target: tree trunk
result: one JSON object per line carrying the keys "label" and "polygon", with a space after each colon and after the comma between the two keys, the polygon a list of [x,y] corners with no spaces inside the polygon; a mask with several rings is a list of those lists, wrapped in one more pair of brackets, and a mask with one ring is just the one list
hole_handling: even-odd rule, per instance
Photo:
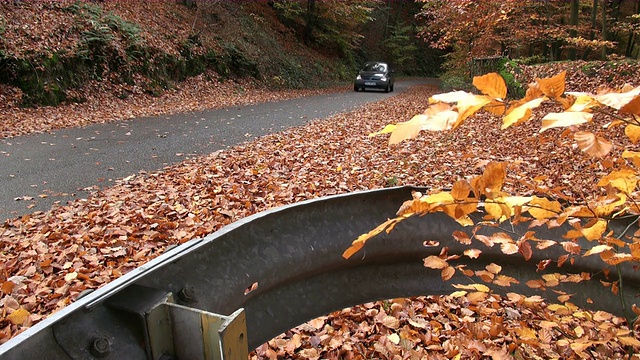
{"label": "tree trunk", "polygon": [[[607,39],[607,9],[606,2],[603,2],[601,9],[602,17],[602,29],[601,31],[602,35],[602,39],[606,41]],[[606,60],[607,56],[607,50],[606,46],[602,46],[602,60]]]}
{"label": "tree trunk", "polygon": [[313,33],[315,29],[316,23],[316,0],[307,0],[307,11],[306,15],[305,36],[305,41],[309,42],[313,42]]}
{"label": "tree trunk", "polygon": [[[569,37],[573,38],[577,37],[577,29],[579,18],[579,0],[571,0],[571,4],[570,8],[571,12],[569,24],[571,28],[569,32]],[[577,53],[575,45],[571,46],[568,51],[568,56],[570,60],[576,60]]]}
{"label": "tree trunk", "polygon": [[[597,23],[598,1],[599,0],[593,0],[593,2],[591,14],[591,29],[589,37],[589,40],[594,40],[596,32],[597,24]],[[591,52],[591,48],[587,48],[583,54],[582,58],[583,60],[587,60]]]}
{"label": "tree trunk", "polygon": [[[634,31],[630,31],[629,36],[628,34],[627,46],[625,52],[625,56],[628,57],[632,57],[634,51],[636,39],[636,35]],[[636,4],[635,14],[640,14],[640,1],[639,1]]]}

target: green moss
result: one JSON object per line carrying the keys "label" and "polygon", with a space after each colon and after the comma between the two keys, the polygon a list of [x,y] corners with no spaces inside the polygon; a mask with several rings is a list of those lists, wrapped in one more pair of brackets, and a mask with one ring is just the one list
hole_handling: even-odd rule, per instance
{"label": "green moss", "polygon": [[521,83],[517,81],[513,73],[517,73],[521,72],[521,70],[516,62],[511,60],[506,57],[499,62],[498,67],[498,72],[503,78],[507,86],[508,92],[508,97],[517,99],[522,98],[525,96],[526,91],[524,87]]}

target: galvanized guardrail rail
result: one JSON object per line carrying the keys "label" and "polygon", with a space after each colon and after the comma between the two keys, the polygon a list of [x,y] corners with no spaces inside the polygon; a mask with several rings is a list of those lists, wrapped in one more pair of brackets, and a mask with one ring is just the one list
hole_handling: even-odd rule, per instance
{"label": "galvanized guardrail rail", "polygon": [[[394,215],[402,202],[410,198],[412,187],[400,187],[327,197],[278,208],[245,218],[203,238],[183,244],[73,303],[0,346],[0,359],[246,359],[248,351],[281,333],[308,320],[348,306],[387,298],[448,294],[454,290],[450,284],[470,282],[463,275],[443,283],[438,271],[424,268],[421,259],[440,253],[440,247],[423,247],[424,240],[435,240],[448,247],[450,253],[461,253],[466,247],[452,240],[451,234],[457,230],[467,230],[442,213],[407,219],[388,234],[383,234],[369,241],[364,249],[347,261],[340,256],[353,239]],[[497,248],[482,247],[483,255],[478,259],[464,259],[470,269],[481,269],[493,261],[503,266],[503,273],[516,277],[521,283],[510,286],[509,291],[525,294],[542,294],[523,284],[528,280],[541,278],[535,266],[539,260],[561,256],[560,250],[537,251],[528,263],[520,257],[507,257]],[[576,294],[571,301],[586,308],[601,309],[621,315],[618,298],[596,280],[586,284],[564,284],[563,290]],[[575,264],[546,270],[551,272],[572,273],[583,271],[598,272],[603,264],[596,256],[576,259]],[[622,273],[626,289],[639,290],[640,276],[629,266],[623,266]],[[540,229],[536,236],[559,239],[566,229],[547,231]],[[625,291],[626,300],[632,304],[636,291]]]}

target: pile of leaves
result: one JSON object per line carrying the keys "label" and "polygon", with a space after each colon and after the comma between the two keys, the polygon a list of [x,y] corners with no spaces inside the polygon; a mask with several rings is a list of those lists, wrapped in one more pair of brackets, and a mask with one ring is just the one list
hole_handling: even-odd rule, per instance
{"label": "pile of leaves", "polygon": [[608,61],[575,61],[551,62],[534,65],[527,65],[507,66],[508,70],[516,79],[526,89],[527,84],[534,82],[536,78],[541,78],[550,77],[565,71],[567,72],[566,83],[567,91],[578,92],[592,92],[602,90],[620,89],[626,84],[632,84],[637,82],[636,78],[640,72],[640,64],[637,60],[617,59],[613,59]]}
{"label": "pile of leaves", "polygon": [[578,309],[547,303],[537,296],[528,297],[510,293],[505,298],[494,295],[481,297],[453,296],[404,298],[363,304],[357,307],[347,308],[313,320],[291,330],[259,347],[251,354],[250,359],[398,359],[478,359],[482,358],[501,359],[530,359],[571,358],[577,355],[582,358],[621,359],[628,355],[626,346],[640,343],[619,319],[606,312],[588,312]]}
{"label": "pile of leaves", "polygon": [[[248,215],[277,206],[333,194],[407,184],[449,189],[460,177],[481,174],[484,166],[492,160],[510,161],[510,170],[505,189],[526,189],[520,179],[543,177],[547,186],[569,188],[575,193],[588,192],[603,170],[578,150],[562,146],[554,128],[540,137],[537,125],[524,124],[516,129],[500,130],[500,123],[487,114],[468,120],[455,132],[428,133],[409,143],[387,147],[387,138],[367,136],[390,122],[403,121],[424,110],[427,100],[437,89],[423,86],[357,110],[279,133],[266,136],[211,155],[189,160],[156,173],[142,173],[119,180],[117,185],[95,192],[86,199],[55,207],[44,213],[35,213],[6,221],[0,229],[1,299],[0,338],[4,341],[70,303],[83,291],[99,287],[159,255],[169,246],[200,237]],[[330,357],[329,353],[359,352],[370,356],[392,358],[403,351],[409,358],[412,351],[435,351],[445,356],[482,354],[496,358],[507,358],[505,352],[544,357],[555,352],[565,358],[586,353],[593,357],[610,358],[622,353],[624,347],[638,345],[632,340],[638,335],[626,327],[625,321],[607,314],[564,310],[537,298],[510,297],[502,300],[488,293],[483,303],[465,294],[457,297],[432,299],[422,298],[398,305],[382,302],[346,310],[311,323],[318,331],[305,346],[292,338],[297,331],[304,340],[300,328],[289,333],[293,344],[283,345],[283,337],[261,347],[255,355],[259,358],[273,358],[273,352],[292,357]],[[365,333],[379,345],[351,344],[356,339],[363,338]],[[620,136],[619,147],[613,150],[611,156],[618,156],[627,142]],[[563,321],[573,324],[578,322],[583,331],[565,327]],[[491,324],[502,318],[503,328],[492,330]],[[388,321],[383,325],[386,315],[398,320],[397,326]],[[539,330],[535,337],[524,329]],[[562,157],[572,157],[572,162],[560,161]],[[541,318],[549,323],[535,325]],[[293,349],[287,354],[280,346]],[[492,311],[487,320],[484,311]],[[346,346],[338,347],[340,338]]]}

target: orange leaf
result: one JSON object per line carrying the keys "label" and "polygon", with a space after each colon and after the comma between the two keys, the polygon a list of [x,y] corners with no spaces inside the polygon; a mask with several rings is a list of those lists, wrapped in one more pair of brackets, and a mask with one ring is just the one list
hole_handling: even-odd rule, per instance
{"label": "orange leaf", "polygon": [[512,277],[504,275],[498,275],[494,281],[492,282],[496,285],[506,287],[511,286],[512,283],[516,284],[520,284],[518,280]]}
{"label": "orange leaf", "polygon": [[519,250],[517,245],[513,243],[503,243],[501,246],[501,250],[504,254],[509,255],[517,253]]}
{"label": "orange leaf", "polygon": [[587,251],[583,256],[589,256],[594,254],[598,254],[608,250],[613,250],[613,248],[611,246],[602,244],[603,245],[599,245],[595,246]]}
{"label": "orange leaf", "polygon": [[625,135],[630,139],[633,144],[636,144],[640,138],[640,126],[633,124],[628,124],[625,128]]}
{"label": "orange leaf", "polygon": [[502,267],[494,263],[491,263],[484,268],[488,269],[486,270],[494,274],[499,274],[502,269]]}
{"label": "orange leaf", "polygon": [[3,283],[1,289],[4,294],[10,294],[12,291],[15,285],[15,283],[11,281],[7,281]]}
{"label": "orange leaf", "polygon": [[451,267],[452,266],[448,266],[444,268],[441,273],[441,277],[443,281],[447,281],[451,279],[455,273],[455,268]]}
{"label": "orange leaf", "polygon": [[464,255],[465,255],[472,259],[478,258],[482,251],[477,249],[468,249],[464,251]]}
{"label": "orange leaf", "polygon": [[464,180],[459,180],[455,182],[451,191],[451,194],[455,200],[462,200],[466,199],[471,191],[471,187],[468,181]]}
{"label": "orange leaf", "polygon": [[389,145],[392,145],[400,143],[405,140],[412,139],[416,137],[419,133],[424,123],[427,119],[427,115],[415,115],[410,121],[397,123],[389,139]]}
{"label": "orange leaf", "polygon": [[507,87],[503,77],[496,73],[489,73],[482,76],[475,76],[473,79],[473,85],[477,88],[483,93],[495,99],[505,99],[507,94]]}
{"label": "orange leaf", "polygon": [[578,147],[581,150],[592,156],[603,157],[607,155],[611,150],[613,146],[611,142],[590,132],[581,131],[574,134],[574,139],[577,141]]}
{"label": "orange leaf", "polygon": [[460,243],[466,245],[470,245],[471,243],[471,239],[468,234],[458,230],[459,231],[454,231],[453,234],[454,239]]}
{"label": "orange leaf", "polygon": [[433,255],[430,256],[424,259],[424,266],[433,269],[443,269],[450,266],[449,265],[445,260],[444,260],[437,256]]}
{"label": "orange leaf", "polygon": [[558,98],[564,93],[565,89],[565,85],[566,71],[563,71],[557,75],[550,78],[536,79],[541,91],[547,96],[551,98]]}
{"label": "orange leaf", "polygon": [[361,249],[369,239],[379,234],[390,226],[392,226],[403,218],[393,218],[395,219],[390,219],[385,222],[369,232],[365,234],[360,235],[357,239],[352,242],[352,245],[343,252],[342,256],[346,259],[350,258],[350,257]]}
{"label": "orange leaf", "polygon": [[490,162],[486,167],[481,177],[477,178],[472,181],[472,186],[478,197],[481,195],[487,195],[488,197],[492,197],[493,193],[497,193],[501,190],[506,178],[506,163],[502,162]]}
{"label": "orange leaf", "polygon": [[640,96],[635,96],[630,102],[623,106],[620,110],[620,112],[633,114],[636,115],[640,115]]}

